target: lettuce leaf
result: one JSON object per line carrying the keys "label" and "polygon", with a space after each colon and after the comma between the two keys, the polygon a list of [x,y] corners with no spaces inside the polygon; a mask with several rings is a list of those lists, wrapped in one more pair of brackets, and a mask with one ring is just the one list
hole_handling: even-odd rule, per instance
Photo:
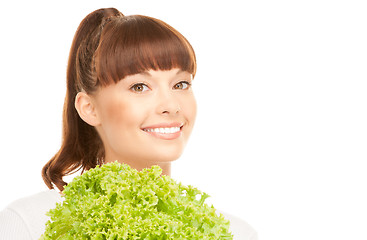
{"label": "lettuce leaf", "polygon": [[98,166],[74,178],[64,189],[64,201],[48,212],[51,220],[46,223],[46,229],[40,240],[50,239],[54,240],[83,239],[104,239],[109,240],[132,239],[224,239],[234,239],[229,230],[229,221],[225,219],[223,215],[218,215],[214,207],[204,202],[210,196],[191,186],[187,186],[176,182],[170,177],[161,175],[162,171],[160,167],[156,166],[138,171],[125,164],[114,162]]}

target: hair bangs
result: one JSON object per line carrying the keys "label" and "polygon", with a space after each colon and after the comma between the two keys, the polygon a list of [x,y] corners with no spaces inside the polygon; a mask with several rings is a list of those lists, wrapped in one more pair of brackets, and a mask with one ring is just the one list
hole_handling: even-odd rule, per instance
{"label": "hair bangs", "polygon": [[107,24],[102,31],[100,43],[96,52],[95,59],[95,64],[97,76],[97,85],[105,86],[117,82],[127,76],[151,70],[169,70],[173,68],[178,68],[184,71],[191,73],[194,77],[196,73],[196,59],[194,51],[187,39],[171,26],[160,20],[149,17],[138,15],[117,18]]}

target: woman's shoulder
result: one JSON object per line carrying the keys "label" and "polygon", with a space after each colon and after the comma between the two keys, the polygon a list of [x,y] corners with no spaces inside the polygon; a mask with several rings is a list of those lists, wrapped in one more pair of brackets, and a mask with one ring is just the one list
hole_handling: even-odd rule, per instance
{"label": "woman's shoulder", "polygon": [[28,196],[19,199],[9,204],[7,207],[8,208],[12,209],[18,212],[30,213],[35,211],[39,212],[40,209],[47,209],[54,208],[57,202],[61,202],[62,201],[62,197],[61,196],[56,190],[52,189],[53,190],[48,190],[44,191]]}
{"label": "woman's shoulder", "polygon": [[233,240],[257,240],[258,238],[257,232],[255,230],[252,226],[242,219],[238,217],[228,213],[219,211],[221,212],[220,213],[224,215],[224,217],[230,221],[230,229],[232,233],[234,236]]}
{"label": "woman's shoulder", "polygon": [[[15,228],[23,231],[24,232],[28,232],[32,239],[38,239],[44,231],[46,222],[50,219],[46,214],[50,209],[55,208],[57,202],[61,202],[62,198],[60,194],[55,190],[47,190],[17,200],[11,203],[2,211],[0,215],[2,219],[0,221],[5,222],[9,225],[10,228]],[[6,231],[7,231],[3,225],[0,229],[0,235]]]}

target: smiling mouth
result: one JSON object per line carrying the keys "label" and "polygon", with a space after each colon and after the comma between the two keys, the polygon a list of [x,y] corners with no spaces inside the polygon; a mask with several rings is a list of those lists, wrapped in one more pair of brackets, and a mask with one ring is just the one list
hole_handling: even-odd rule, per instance
{"label": "smiling mouth", "polygon": [[163,134],[171,134],[175,133],[180,132],[182,127],[169,127],[167,128],[147,128],[143,129],[143,131],[148,132],[158,133]]}
{"label": "smiling mouth", "polygon": [[143,128],[142,130],[151,136],[157,138],[165,140],[173,140],[178,138],[181,136],[182,132],[183,125],[181,123],[180,125],[176,124],[175,125],[177,126],[157,127],[151,127]]}

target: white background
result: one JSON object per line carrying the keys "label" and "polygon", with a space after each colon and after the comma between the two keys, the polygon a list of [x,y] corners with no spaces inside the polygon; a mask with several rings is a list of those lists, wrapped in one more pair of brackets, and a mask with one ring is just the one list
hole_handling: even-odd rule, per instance
{"label": "white background", "polygon": [[191,43],[196,51],[198,63],[198,71],[194,84],[199,110],[194,132],[183,156],[174,163],[172,176],[185,184],[191,184],[210,194],[215,207],[243,218],[257,230],[261,239],[367,239],[367,176],[366,172],[367,144],[367,68],[367,10],[362,1],[334,1],[316,0],[300,1],[272,0],[246,1],[122,1],[97,3],[90,1],[61,1],[57,4],[50,1],[24,1],[2,2],[0,18],[0,55],[1,61],[0,128],[0,205],[1,209],[14,200],[46,189],[40,174],[41,168],[58,149],[61,141],[61,117],[65,88],[65,72],[68,54],[73,35],[80,21],[90,12],[98,8],[114,6],[126,15],[141,14],[162,19],[180,31]]}

